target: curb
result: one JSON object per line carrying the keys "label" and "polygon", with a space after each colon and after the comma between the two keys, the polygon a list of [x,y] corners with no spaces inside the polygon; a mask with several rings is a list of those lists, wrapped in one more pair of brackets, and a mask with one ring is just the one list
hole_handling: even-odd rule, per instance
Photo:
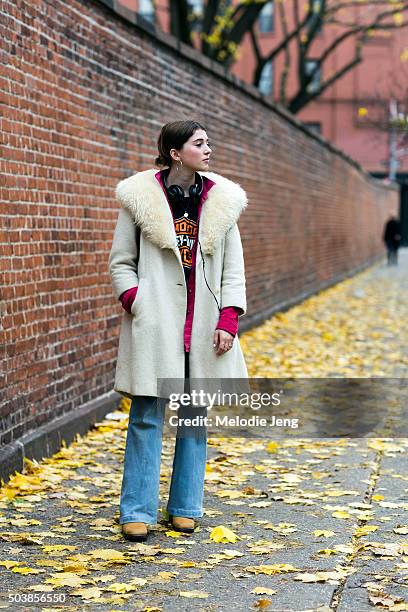
{"label": "curb", "polygon": [[77,434],[83,435],[87,433],[93,424],[103,419],[105,415],[117,408],[122,396],[114,391],[96,399],[40,427],[36,430],[26,434],[17,440],[0,449],[0,477],[4,485],[15,472],[22,472],[25,458],[39,460],[45,457],[50,457],[60,450],[63,440],[69,446],[74,440]]}

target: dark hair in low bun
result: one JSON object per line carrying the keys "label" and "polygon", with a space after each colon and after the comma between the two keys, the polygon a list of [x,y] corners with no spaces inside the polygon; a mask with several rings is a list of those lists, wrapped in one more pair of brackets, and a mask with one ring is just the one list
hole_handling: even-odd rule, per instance
{"label": "dark hair in low bun", "polygon": [[173,148],[180,150],[197,129],[206,129],[198,121],[176,121],[165,124],[162,128],[157,143],[159,155],[155,159],[155,166],[166,166],[171,167],[173,160],[170,154],[170,150]]}

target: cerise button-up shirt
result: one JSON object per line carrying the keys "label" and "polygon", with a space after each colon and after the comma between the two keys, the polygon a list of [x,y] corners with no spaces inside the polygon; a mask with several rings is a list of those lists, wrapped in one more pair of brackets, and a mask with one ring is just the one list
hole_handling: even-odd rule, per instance
{"label": "cerise button-up shirt", "polygon": [[[198,238],[196,238],[193,250],[192,268],[187,285],[187,303],[186,316],[184,330],[184,347],[186,352],[189,352],[191,343],[191,333],[194,313],[195,295],[195,287],[196,257]],[[238,308],[232,306],[221,308],[219,319],[216,329],[224,330],[235,336],[238,330],[238,315],[242,311]],[[119,298],[125,310],[130,313],[132,304],[137,292],[137,287],[132,287],[121,294]],[[202,207],[208,196],[208,192],[215,183],[207,177],[203,176],[203,189],[198,207],[198,225],[199,223]],[[165,195],[174,219],[173,211],[165,189],[163,177],[163,171],[158,171],[155,176],[162,188]]]}

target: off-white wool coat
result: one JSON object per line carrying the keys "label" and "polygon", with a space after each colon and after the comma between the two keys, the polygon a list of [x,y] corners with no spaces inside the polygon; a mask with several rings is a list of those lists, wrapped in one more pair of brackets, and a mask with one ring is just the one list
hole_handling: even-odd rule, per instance
{"label": "off-white wool coat", "polygon": [[[187,299],[187,289],[171,211],[163,190],[155,176],[158,170],[154,168],[139,172],[119,182],[116,188],[116,197],[121,206],[119,212],[109,258],[109,269],[116,298],[131,287],[139,286],[130,314],[123,310],[120,332],[114,388],[118,393],[131,398],[136,395],[166,397],[171,393],[183,393],[185,369],[184,339]],[[213,172],[202,172],[216,183],[209,191],[201,212],[198,237],[203,252],[206,278],[221,307],[232,306],[241,308],[244,315],[247,310],[243,251],[237,222],[241,213],[247,205],[246,192],[236,183]],[[190,358],[190,379],[248,379],[246,365],[237,335],[230,350],[218,357],[212,342],[219,316],[218,307],[205,282],[201,252],[198,246],[196,260],[196,281],[194,315],[191,333]],[[141,229],[138,273],[135,264],[137,252],[135,225],[139,225]]]}

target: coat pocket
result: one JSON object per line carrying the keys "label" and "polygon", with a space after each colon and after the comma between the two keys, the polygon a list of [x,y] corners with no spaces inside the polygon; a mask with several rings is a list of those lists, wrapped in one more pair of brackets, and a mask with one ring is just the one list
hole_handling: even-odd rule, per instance
{"label": "coat pocket", "polygon": [[131,307],[131,312],[134,317],[137,313],[139,308],[140,302],[143,296],[143,292],[146,278],[139,278],[139,280],[138,289],[134,300]]}

